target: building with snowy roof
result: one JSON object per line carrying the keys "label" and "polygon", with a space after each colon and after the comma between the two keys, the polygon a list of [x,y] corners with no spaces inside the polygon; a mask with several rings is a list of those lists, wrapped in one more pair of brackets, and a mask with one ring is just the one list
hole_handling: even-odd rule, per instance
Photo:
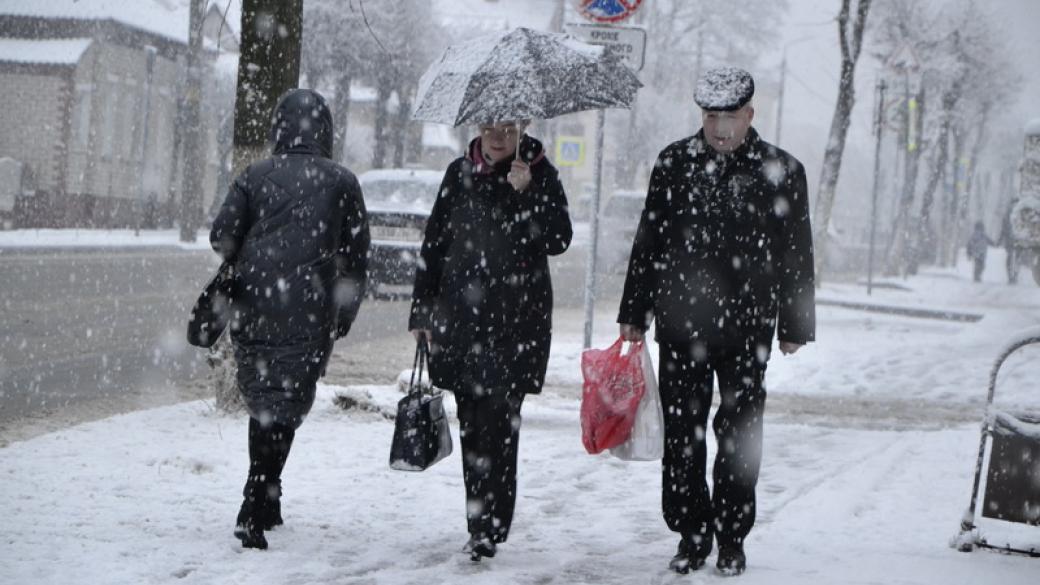
{"label": "building with snowy roof", "polygon": [[[15,219],[21,226],[123,226],[170,223],[181,180],[177,113],[185,78],[190,0],[1,0],[0,5],[0,119],[0,156],[15,159],[32,179],[34,189],[16,197]],[[217,141],[222,114],[217,108],[207,106],[204,98],[205,157],[204,204],[208,206],[215,196],[220,168]],[[238,51],[233,28],[224,22],[216,3],[208,9],[204,26],[207,65],[217,64],[219,54]],[[204,86],[210,95],[223,86],[211,79]]]}

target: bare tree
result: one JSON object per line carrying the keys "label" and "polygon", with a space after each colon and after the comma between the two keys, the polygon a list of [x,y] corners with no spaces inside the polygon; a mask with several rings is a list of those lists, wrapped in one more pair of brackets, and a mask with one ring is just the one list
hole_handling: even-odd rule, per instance
{"label": "bare tree", "polygon": [[350,83],[356,80],[369,84],[376,89],[372,166],[403,165],[405,161],[418,158],[421,147],[421,127],[410,120],[411,106],[421,74],[446,43],[447,34],[437,25],[429,0],[402,0],[394,2],[365,2],[361,0],[309,0],[305,17],[308,34],[305,40],[305,69],[311,84],[329,80],[335,87],[334,110],[338,118],[337,149],[343,148],[346,125]]}
{"label": "bare tree", "polygon": [[[988,128],[994,107],[1011,96],[1019,82],[1014,65],[1007,60],[1008,50],[987,12],[966,1],[947,3],[942,9],[912,0],[881,0],[878,8],[881,20],[875,35],[881,58],[908,46],[920,59],[920,85],[910,104],[917,115],[913,135],[921,139],[908,141],[903,187],[887,264],[887,273],[913,273],[922,260],[950,258],[963,235],[967,209],[966,198],[972,191],[976,163],[988,137]],[[960,168],[959,185],[945,197],[938,216],[934,215],[936,192],[951,169]],[[922,191],[917,191],[918,175],[928,170]],[[917,162],[922,155],[933,162],[922,168]],[[917,202],[917,214],[912,212]]]}
{"label": "bare tree", "polygon": [[201,125],[201,110],[203,69],[202,24],[207,0],[192,0],[189,10],[189,43],[187,57],[187,73],[185,87],[180,110],[179,120],[183,134],[183,174],[180,213],[180,241],[185,242],[194,242],[201,222],[202,210],[203,139]]}
{"label": "bare tree", "polygon": [[820,184],[814,211],[813,222],[817,284],[822,282],[822,269],[826,253],[828,228],[836,194],[836,187],[840,173],[845,144],[855,102],[854,81],[855,68],[861,52],[864,32],[872,0],[858,0],[853,18],[851,0],[842,0],[842,7],[838,17],[839,41],[842,59],[838,98],[825,151]]}
{"label": "bare tree", "polygon": [[346,135],[348,130],[351,98],[351,86],[354,81],[362,79],[366,73],[365,63],[371,53],[368,44],[372,41],[366,30],[360,9],[354,2],[344,3],[337,0],[309,0],[304,7],[304,15],[301,66],[310,87],[327,86],[331,91],[331,102],[334,118],[334,144],[333,159],[340,163],[347,163]]}
{"label": "bare tree", "polygon": [[242,0],[241,46],[235,109],[233,174],[236,175],[249,164],[261,158],[265,152],[273,109],[282,93],[298,86],[300,66],[303,0]]}
{"label": "bare tree", "polygon": [[[908,261],[913,233],[913,225],[910,217],[915,198],[925,113],[927,86],[922,83],[912,83],[911,77],[918,76],[924,63],[912,65],[904,63],[896,66],[892,86],[902,93],[902,101],[896,111],[900,130],[897,135],[897,152],[902,161],[902,182],[891,232],[891,238],[886,245],[884,271],[888,275],[899,274]],[[933,32],[937,30],[936,17],[924,3],[908,0],[881,0],[875,7],[877,25],[872,28],[876,48],[875,55],[880,61],[888,63],[899,52],[906,51],[925,62],[931,61],[931,54],[940,41]]]}
{"label": "bare tree", "polygon": [[637,105],[621,122],[628,126],[617,128],[614,134],[629,137],[623,155],[616,163],[615,182],[622,187],[633,187],[637,161],[652,161],[664,143],[691,134],[700,124],[692,98],[693,87],[701,71],[706,67],[725,64],[743,67],[753,72],[759,85],[769,83],[770,73],[758,70],[759,57],[780,38],[776,24],[787,10],[787,2],[772,0],[658,0],[641,9],[636,18],[653,34],[648,35],[645,66],[640,78],[647,85],[639,93]]}

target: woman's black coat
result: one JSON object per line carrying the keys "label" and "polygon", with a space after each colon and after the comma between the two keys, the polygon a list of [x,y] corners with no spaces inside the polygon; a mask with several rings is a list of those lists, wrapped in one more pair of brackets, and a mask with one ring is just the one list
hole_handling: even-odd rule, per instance
{"label": "woman's black coat", "polygon": [[432,333],[430,369],[434,384],[442,388],[479,395],[492,392],[537,393],[542,390],[550,348],[553,301],[547,256],[565,252],[573,235],[566,198],[556,170],[546,158],[540,141],[524,136],[520,146],[521,159],[530,164],[532,181],[523,192],[517,192],[506,180],[512,160],[493,165],[484,164],[478,138],[471,143],[468,155],[455,160],[448,168],[428,222],[415,281],[409,329],[429,329]]}
{"label": "woman's black coat", "polygon": [[297,427],[313,404],[316,382],[324,371],[334,340],[347,334],[358,310],[365,287],[369,234],[361,189],[353,173],[330,160],[333,131],[331,114],[323,98],[310,90],[294,90],[280,100],[272,127],[273,156],[252,165],[236,178],[213,224],[210,243],[223,258],[234,263],[237,274],[233,297],[232,337],[238,369],[238,384],[251,415],[259,420]]}

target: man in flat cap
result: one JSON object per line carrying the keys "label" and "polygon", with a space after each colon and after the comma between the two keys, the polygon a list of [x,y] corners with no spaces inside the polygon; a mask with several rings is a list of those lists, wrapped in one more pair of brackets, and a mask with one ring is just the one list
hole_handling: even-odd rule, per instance
{"label": "man in flat cap", "polygon": [[[653,321],[659,349],[659,387],[665,419],[665,454],[663,460],[662,507],[668,527],[682,536],[669,568],[681,574],[701,567],[718,541],[717,569],[724,575],[742,574],[746,566],[743,542],[755,522],[756,489],[761,459],[766,367],[776,333],[781,354],[792,354],[815,337],[813,252],[804,166],[790,154],[762,140],[752,126],[754,83],[749,72],[727,66],[708,70],[697,83],[694,98],[701,109],[703,127],[697,134],[669,145],[657,157],[630,258],[618,319],[621,335],[628,341],[641,341]],[[716,376],[721,400],[712,425],[718,443],[710,490],[706,477],[706,430]]]}

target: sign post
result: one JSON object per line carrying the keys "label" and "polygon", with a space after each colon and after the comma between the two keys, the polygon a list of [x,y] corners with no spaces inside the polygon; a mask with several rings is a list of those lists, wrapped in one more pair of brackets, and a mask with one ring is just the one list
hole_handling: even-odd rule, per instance
{"label": "sign post", "polygon": [[627,26],[611,26],[595,24],[575,23],[564,24],[565,31],[577,38],[589,44],[604,46],[620,56],[624,64],[631,69],[638,72],[643,68],[645,60],[646,32],[643,28]]}
{"label": "sign post", "polygon": [[[570,23],[564,25],[565,30],[573,36],[587,43],[602,46],[620,56],[626,66],[637,72],[643,68],[645,59],[646,31],[637,27],[612,26],[604,23],[617,23],[630,17],[641,4],[641,0],[581,0],[579,10],[583,16],[598,24]],[[589,348],[591,344],[594,312],[599,231],[599,218],[602,193],[602,176],[605,123],[605,110],[601,109],[597,113],[595,176],[595,187],[591,201],[590,226],[590,239],[587,259],[584,298],[584,337],[583,348]]]}

